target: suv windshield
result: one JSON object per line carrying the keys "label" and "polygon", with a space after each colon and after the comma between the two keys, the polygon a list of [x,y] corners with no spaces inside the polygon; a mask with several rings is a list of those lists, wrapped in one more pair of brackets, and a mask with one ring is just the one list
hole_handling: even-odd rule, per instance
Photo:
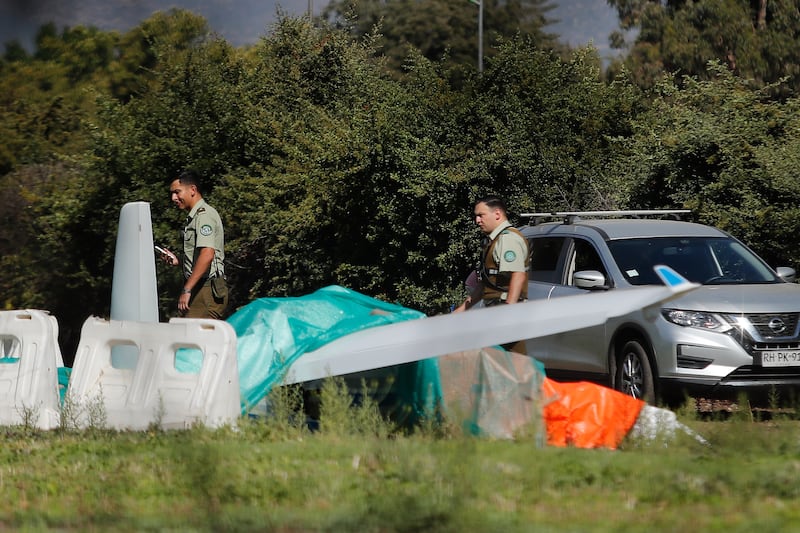
{"label": "suv windshield", "polygon": [[728,238],[690,237],[666,237],[617,240],[609,241],[608,245],[615,261],[628,282],[634,285],[654,285],[662,284],[652,269],[654,265],[663,264],[672,268],[690,281],[705,284],[744,284],[775,283],[780,281],[763,262],[748,249],[736,240]]}

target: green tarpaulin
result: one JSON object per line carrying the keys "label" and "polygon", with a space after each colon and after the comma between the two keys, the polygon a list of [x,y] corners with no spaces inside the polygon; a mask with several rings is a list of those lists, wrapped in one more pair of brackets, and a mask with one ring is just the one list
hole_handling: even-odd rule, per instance
{"label": "green tarpaulin", "polygon": [[[297,297],[260,298],[241,308],[227,319],[237,333],[237,349],[242,409],[246,413],[264,399],[272,388],[281,382],[293,362],[304,354],[345,335],[367,328],[425,317],[421,312],[375,299],[340,286],[328,286],[308,295]],[[385,370],[392,375],[392,389],[387,395],[417,414],[438,404],[441,388],[436,360],[431,359]],[[179,350],[176,356],[176,369],[189,372],[199,371],[201,356],[194,350]]]}

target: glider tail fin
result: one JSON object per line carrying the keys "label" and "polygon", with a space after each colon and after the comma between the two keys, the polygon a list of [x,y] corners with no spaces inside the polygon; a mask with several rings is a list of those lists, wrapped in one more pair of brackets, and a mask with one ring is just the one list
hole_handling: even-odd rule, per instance
{"label": "glider tail fin", "polygon": [[667,265],[654,265],[654,269],[656,273],[666,286],[674,293],[683,292],[697,286],[698,285],[689,281]]}

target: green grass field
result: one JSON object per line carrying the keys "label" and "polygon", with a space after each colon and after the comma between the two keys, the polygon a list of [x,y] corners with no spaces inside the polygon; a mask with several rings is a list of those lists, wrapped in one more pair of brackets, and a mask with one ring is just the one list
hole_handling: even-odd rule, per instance
{"label": "green grass field", "polygon": [[312,433],[289,417],[266,420],[242,419],[236,429],[171,431],[115,432],[102,429],[39,431],[24,427],[4,428],[0,457],[1,527],[25,530],[206,531],[455,531],[789,531],[800,523],[800,429],[793,409],[764,422],[748,412],[702,419],[686,408],[679,413],[680,420],[706,438],[708,445],[684,435],[656,442],[626,441],[618,451],[541,447],[534,435],[506,442],[466,436],[447,426],[424,425],[411,433],[394,431],[369,404],[350,408],[343,395],[323,392],[320,430]]}

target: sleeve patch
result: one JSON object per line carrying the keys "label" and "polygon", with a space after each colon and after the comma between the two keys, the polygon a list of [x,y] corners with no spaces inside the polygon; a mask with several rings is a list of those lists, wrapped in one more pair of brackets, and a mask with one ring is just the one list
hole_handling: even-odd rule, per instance
{"label": "sleeve patch", "polygon": [[200,234],[206,236],[212,235],[213,231],[212,226],[207,224],[205,224],[200,227]]}
{"label": "sleeve patch", "polygon": [[506,262],[513,262],[516,258],[516,254],[513,250],[509,250],[505,252],[503,257]]}

